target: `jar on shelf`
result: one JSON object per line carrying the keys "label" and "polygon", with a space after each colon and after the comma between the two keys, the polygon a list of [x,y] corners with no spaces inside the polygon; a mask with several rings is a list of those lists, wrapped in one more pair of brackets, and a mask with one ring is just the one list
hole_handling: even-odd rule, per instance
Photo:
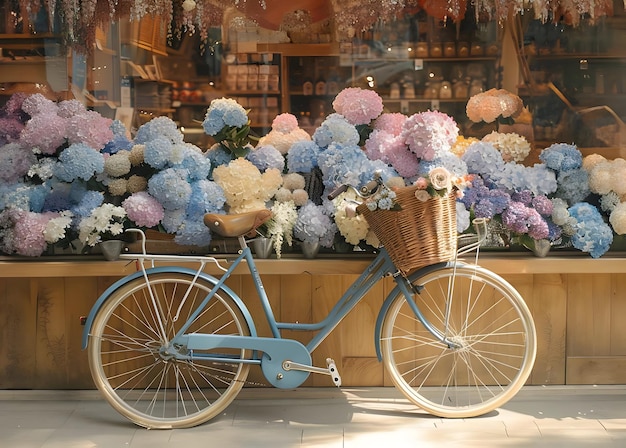
{"label": "jar on shelf", "polygon": [[477,94],[484,92],[485,90],[483,81],[479,79],[473,79],[471,83],[469,89],[469,94],[468,92],[469,97],[471,97]]}
{"label": "jar on shelf", "polygon": [[443,53],[445,57],[455,57],[456,55],[456,46],[455,42],[446,42],[444,45],[443,49]]}
{"label": "jar on shelf", "polygon": [[429,52],[428,48],[428,44],[425,42],[417,42],[415,50],[415,54],[417,58],[424,58],[428,57]]}
{"label": "jar on shelf", "polygon": [[439,42],[432,42],[430,45],[430,56],[433,57],[441,57],[443,53],[442,44]]}
{"label": "jar on shelf", "polygon": [[459,80],[454,83],[452,87],[453,95],[454,98],[468,98],[469,94],[469,82],[466,80]]}
{"label": "jar on shelf", "polygon": [[473,56],[483,56],[484,54],[484,47],[482,43],[478,42],[474,42],[471,46],[470,51],[470,55]]}
{"label": "jar on shelf", "polygon": [[403,86],[403,97],[406,99],[413,99],[416,97],[415,88],[414,84],[411,82],[405,82]]}
{"label": "jar on shelf", "polygon": [[400,86],[399,84],[394,82],[390,85],[390,89],[389,98],[392,99],[400,99]]}
{"label": "jar on shelf", "polygon": [[448,81],[443,81],[440,86],[439,93],[439,98],[444,99],[451,99],[453,94],[452,90],[452,86],[450,82]]}
{"label": "jar on shelf", "polygon": [[427,99],[437,99],[439,95],[439,93],[441,86],[441,82],[435,81],[430,82],[426,83],[426,87],[424,93],[424,98]]}
{"label": "jar on shelf", "polygon": [[458,57],[468,57],[470,52],[469,46],[469,42],[458,42],[457,45],[457,50],[456,52]]}

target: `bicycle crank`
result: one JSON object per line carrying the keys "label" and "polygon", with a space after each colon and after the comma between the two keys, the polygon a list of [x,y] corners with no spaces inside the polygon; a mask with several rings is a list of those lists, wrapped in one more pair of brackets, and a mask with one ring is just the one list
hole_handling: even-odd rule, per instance
{"label": "bicycle crank", "polygon": [[283,369],[286,371],[295,370],[308,372],[329,375],[334,383],[337,387],[341,386],[341,378],[335,363],[333,359],[327,357],[326,362],[328,367],[324,368],[301,364],[287,360],[283,361]]}

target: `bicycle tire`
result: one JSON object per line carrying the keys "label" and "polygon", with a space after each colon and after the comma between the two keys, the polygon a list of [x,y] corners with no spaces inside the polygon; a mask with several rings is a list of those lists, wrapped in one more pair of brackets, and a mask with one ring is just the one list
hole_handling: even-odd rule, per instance
{"label": "bicycle tire", "polygon": [[536,354],[536,332],[531,314],[519,293],[506,281],[492,272],[472,265],[457,264],[456,269],[450,265],[428,272],[410,282],[420,290],[414,296],[419,308],[427,320],[440,334],[444,334],[445,299],[448,295],[448,282],[454,278],[448,336],[456,346],[451,348],[437,339],[417,318],[402,293],[394,297],[384,316],[380,342],[383,360],[394,384],[408,400],[433,415],[448,418],[474,417],[485,414],[501,406],[513,397],[525,383],[532,369]]}
{"label": "bicycle tire", "polygon": [[[151,287],[158,306],[153,305],[148,287],[143,277],[130,281],[113,292],[96,315],[93,322],[88,349],[89,365],[94,383],[109,403],[120,413],[140,426],[157,429],[186,428],[206,422],[217,415],[233,401],[244,384],[249,371],[249,364],[220,362],[201,359],[197,357],[208,352],[187,352],[191,360],[180,361],[162,354],[163,343],[156,318],[160,318],[169,340],[189,317],[191,312],[215,285],[199,277],[190,291],[177,321],[173,319],[183,296],[194,279],[191,274],[166,272],[149,275]],[[250,336],[250,330],[239,307],[227,292],[220,288],[187,332],[195,332]],[[249,351],[220,349],[210,354],[234,356],[240,358],[249,357]]]}

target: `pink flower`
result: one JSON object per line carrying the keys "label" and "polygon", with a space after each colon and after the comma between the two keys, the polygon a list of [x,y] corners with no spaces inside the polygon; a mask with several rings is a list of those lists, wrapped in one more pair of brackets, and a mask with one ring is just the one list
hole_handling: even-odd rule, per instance
{"label": "pink flower", "polygon": [[84,113],[70,117],[67,121],[67,137],[70,144],[80,142],[84,143],[97,150],[101,150],[106,144],[113,139],[113,133],[110,128],[112,120],[104,117],[95,111],[85,111]]}
{"label": "pink flower", "polygon": [[425,190],[428,186],[428,181],[427,179],[423,177],[419,177],[414,183],[414,184],[417,188],[421,190]]}
{"label": "pink flower", "polygon": [[382,130],[396,136],[401,134],[403,125],[407,118],[405,114],[399,113],[383,113],[374,121],[373,128],[375,130]]}
{"label": "pink flower", "polygon": [[15,222],[15,226],[13,230],[14,242],[14,249],[17,254],[28,256],[40,256],[47,247],[44,231],[48,222],[51,219],[56,216],[54,213],[45,213],[41,214],[32,212],[20,211]]}
{"label": "pink flower", "polygon": [[55,154],[58,148],[66,142],[66,120],[60,117],[55,113],[43,113],[33,116],[26,124],[25,128],[22,132],[20,141],[22,145],[32,148],[37,148],[42,154]]}
{"label": "pink flower", "polygon": [[276,116],[272,123],[272,129],[279,132],[287,134],[297,129],[299,126],[297,119],[295,116],[289,113],[284,113]]}
{"label": "pink flower", "polygon": [[469,119],[474,122],[482,122],[491,123],[501,116],[505,118],[518,115],[523,110],[523,101],[516,95],[503,89],[494,89],[472,96],[469,100],[466,106],[466,113]]}
{"label": "pink flower", "polygon": [[342,90],[336,97],[332,104],[335,111],[339,114],[345,117],[347,121],[354,125],[368,124],[382,113],[383,109],[383,102],[380,96],[375,91],[351,87]]}
{"label": "pink flower", "polygon": [[427,111],[412,115],[404,123],[401,136],[412,152],[419,158],[428,161],[432,160],[437,156],[449,151],[459,135],[459,129],[455,121],[448,115],[438,111]]}
{"label": "pink flower", "polygon": [[387,154],[386,156],[389,160],[389,162],[394,168],[400,176],[407,178],[415,176],[418,172],[419,166],[419,161],[411,151],[400,141],[400,142],[392,147],[387,149]]}
{"label": "pink flower", "polygon": [[142,227],[153,227],[159,224],[162,220],[164,216],[164,210],[161,204],[153,197],[145,191],[139,191],[141,192],[134,193],[129,197],[123,201],[122,206],[125,209],[129,219],[135,222],[136,225]]}

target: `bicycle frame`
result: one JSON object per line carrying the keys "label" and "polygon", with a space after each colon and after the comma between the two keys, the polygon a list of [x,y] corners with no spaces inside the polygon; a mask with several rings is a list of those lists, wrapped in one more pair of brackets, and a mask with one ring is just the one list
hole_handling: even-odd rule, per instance
{"label": "bicycle frame", "polygon": [[[212,257],[188,256],[148,255],[143,249],[143,254],[123,254],[122,258],[139,261],[141,271],[118,281],[104,292],[93,307],[87,319],[83,335],[83,349],[87,346],[89,333],[94,316],[105,301],[120,286],[141,276],[148,285],[151,272],[176,272],[194,276],[174,317],[176,321],[189,292],[200,277],[214,285],[210,293],[205,297],[171,340],[166,337],[162,323],[160,329],[166,355],[191,362],[196,358],[212,359],[226,362],[260,364],[267,379],[276,387],[293,388],[301,384],[311,372],[326,373],[325,369],[312,366],[311,354],[332,332],[378,281],[387,276],[392,276],[397,286],[383,305],[376,326],[377,335],[380,329],[380,321],[390,300],[399,293],[403,294],[415,315],[428,330],[442,343],[451,346],[446,335],[435,329],[422,314],[418,305],[412,298],[417,293],[407,278],[400,274],[386,251],[383,247],[365,270],[339,299],[324,319],[316,323],[277,322],[251,251],[242,236],[240,252],[227,269],[221,266],[218,260]],[[234,336],[193,333],[187,333],[192,323],[206,307],[220,289],[230,295],[241,310],[251,330],[250,336]],[[225,286],[225,282],[242,262],[246,262],[271,331],[272,337],[260,337],[256,335],[254,320],[244,304],[237,295]],[[254,351],[253,357],[248,358],[236,357],[231,359],[223,355],[207,354],[205,351],[218,348],[233,348]],[[196,272],[174,266],[154,268],[155,261],[194,261],[200,264]],[[282,330],[303,331],[315,333],[306,345],[295,340],[282,338]],[[203,273],[204,268],[208,262],[213,262],[225,273],[218,278]],[[160,315],[154,293],[150,287],[150,297],[156,313]],[[285,362],[291,363],[296,367],[285,376]],[[425,271],[440,266],[436,265],[425,268],[412,275],[418,276]],[[152,268],[146,269],[145,262],[151,262]],[[190,352],[180,350],[176,347],[186,347]],[[259,359],[257,352],[263,353]],[[380,353],[377,343],[376,350]]]}

